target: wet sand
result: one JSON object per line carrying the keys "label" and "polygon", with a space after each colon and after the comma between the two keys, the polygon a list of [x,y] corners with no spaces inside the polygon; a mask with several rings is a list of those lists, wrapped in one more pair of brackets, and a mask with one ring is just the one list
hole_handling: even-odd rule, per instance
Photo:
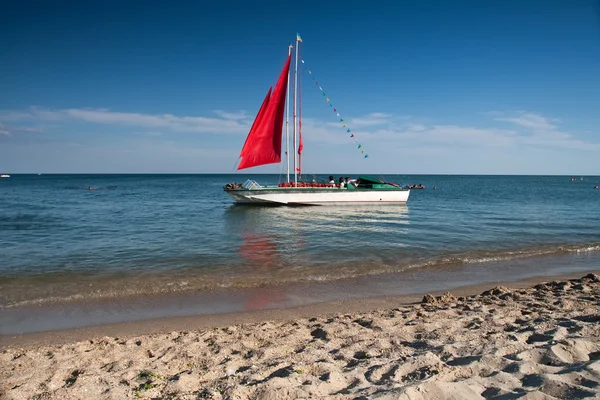
{"label": "wet sand", "polygon": [[501,286],[481,285],[455,289],[452,293],[331,302],[296,308],[196,317],[184,317],[98,326],[73,330],[1,337],[0,368],[0,399],[85,399],[161,398],[180,399],[212,398],[253,399],[330,398],[337,399],[357,398],[444,399],[518,398],[533,399],[598,397],[600,391],[600,275],[578,275],[529,279]]}
{"label": "wet sand", "polygon": [[[227,314],[245,314],[251,315],[260,310],[275,310],[273,315],[286,317],[287,313],[278,310],[304,309],[309,317],[313,306],[323,310],[333,312],[364,303],[366,299],[377,299],[390,298],[394,304],[416,301],[422,294],[450,291],[455,292],[469,286],[473,290],[489,288],[491,284],[503,284],[508,281],[519,281],[539,276],[545,279],[566,274],[584,274],[599,268],[600,264],[597,254],[581,253],[547,257],[530,257],[479,263],[454,265],[450,268],[435,265],[393,273],[367,275],[349,278],[310,282],[296,282],[279,285],[274,284],[246,287],[226,287],[209,290],[187,290],[159,293],[149,293],[144,290],[134,295],[97,283],[91,291],[88,282],[84,285],[81,297],[69,300],[42,297],[42,301],[33,301],[28,304],[16,305],[0,300],[0,343],[2,336],[72,329],[93,326],[116,325],[126,323],[194,316],[189,323],[194,324],[198,316],[218,315],[215,320],[219,321]],[[142,282],[155,284],[158,289],[165,288],[164,282],[154,280],[144,276]],[[373,309],[368,302],[380,300],[368,300],[363,310]],[[259,313],[257,318],[271,318],[269,314]],[[20,287],[17,291],[30,291]],[[142,332],[137,328],[133,328],[133,332]],[[248,322],[254,319],[243,319]]]}

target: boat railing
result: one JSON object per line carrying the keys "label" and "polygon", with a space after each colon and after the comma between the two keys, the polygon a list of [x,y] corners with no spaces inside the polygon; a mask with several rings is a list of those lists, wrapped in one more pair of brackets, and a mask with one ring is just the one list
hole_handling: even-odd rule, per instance
{"label": "boat railing", "polygon": [[259,189],[263,187],[256,182],[256,181],[249,179],[247,179],[244,184],[243,187],[246,189],[250,190],[255,189]]}

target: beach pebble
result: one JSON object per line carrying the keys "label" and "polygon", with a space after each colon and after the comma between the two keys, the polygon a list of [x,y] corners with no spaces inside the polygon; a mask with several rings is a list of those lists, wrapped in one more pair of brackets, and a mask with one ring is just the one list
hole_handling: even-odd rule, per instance
{"label": "beach pebble", "polygon": [[425,295],[422,300],[421,302],[422,304],[439,305],[444,305],[454,303],[458,301],[458,300],[455,296],[448,292],[440,296],[436,297],[430,294]]}

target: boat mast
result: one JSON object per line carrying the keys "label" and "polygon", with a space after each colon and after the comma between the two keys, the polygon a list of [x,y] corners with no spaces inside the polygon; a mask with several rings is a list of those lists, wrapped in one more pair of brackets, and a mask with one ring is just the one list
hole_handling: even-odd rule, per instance
{"label": "boat mast", "polygon": [[[286,111],[286,150],[285,155],[286,153],[287,171],[287,182],[290,183],[290,171],[289,148],[289,105],[290,89],[289,91],[290,82],[289,78],[290,72],[288,72],[287,92]],[[293,45],[290,43],[288,47],[288,56],[290,56],[292,51]]]}
{"label": "boat mast", "polygon": [[296,150],[297,146],[297,86],[298,52],[298,47],[299,39],[297,34],[296,38],[295,55],[294,82],[294,86],[293,113],[293,125],[294,123],[293,131],[294,165],[294,178],[295,186],[297,186],[297,154]]}

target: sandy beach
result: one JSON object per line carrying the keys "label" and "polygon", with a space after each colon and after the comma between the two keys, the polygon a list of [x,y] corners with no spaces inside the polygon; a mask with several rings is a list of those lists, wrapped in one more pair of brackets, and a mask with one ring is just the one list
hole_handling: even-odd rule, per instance
{"label": "sandy beach", "polygon": [[163,399],[294,399],[298,398],[359,399],[375,398],[414,399],[560,399],[598,397],[600,390],[600,276],[591,273],[581,278],[555,280],[524,287],[523,283],[509,284],[466,295],[460,293],[422,296],[422,300],[410,304],[398,299],[364,302],[349,308],[314,306],[299,313],[254,315],[237,318],[214,319],[204,328],[187,320],[173,321],[171,333],[168,322],[161,325],[158,333],[135,334],[135,330],[116,327],[67,333],[57,332],[6,340],[0,353],[0,399],[120,399],[130,398]]}

